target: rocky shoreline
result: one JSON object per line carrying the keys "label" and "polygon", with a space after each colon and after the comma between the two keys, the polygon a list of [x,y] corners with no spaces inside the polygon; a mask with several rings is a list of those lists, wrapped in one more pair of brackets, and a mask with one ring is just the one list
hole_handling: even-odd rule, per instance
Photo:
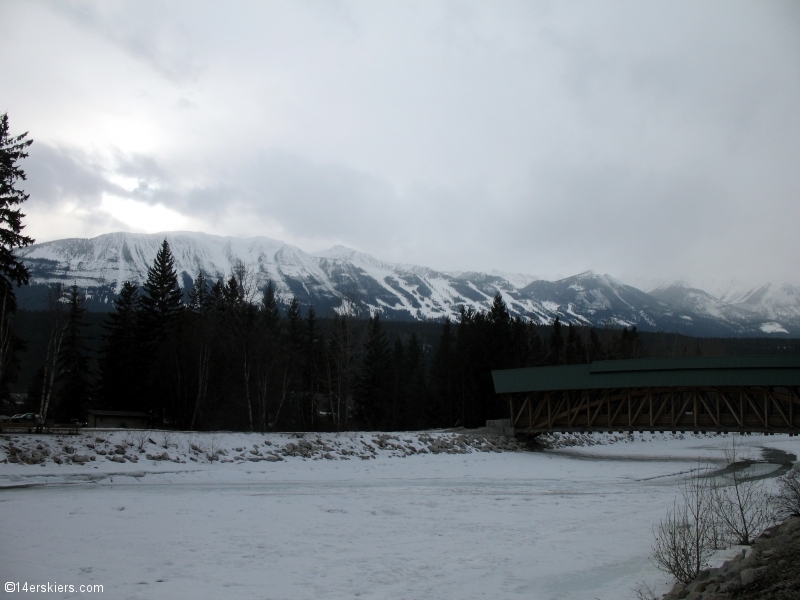
{"label": "rocky shoreline", "polygon": [[735,558],[726,562],[719,568],[702,570],[696,579],[687,585],[678,584],[661,600],[797,600],[800,596],[800,517],[793,517],[767,530],[755,540],[753,545]]}
{"label": "rocky shoreline", "polygon": [[375,459],[380,456],[403,457],[424,454],[467,454],[473,452],[498,452],[521,451],[525,448],[515,439],[500,435],[471,432],[350,433],[336,434],[220,434],[134,430],[91,430],[76,436],[51,436],[39,434],[6,434],[0,438],[0,463],[26,465],[83,465],[103,459],[117,463],[164,462],[187,463],[213,463],[278,462],[292,458],[323,460]]}

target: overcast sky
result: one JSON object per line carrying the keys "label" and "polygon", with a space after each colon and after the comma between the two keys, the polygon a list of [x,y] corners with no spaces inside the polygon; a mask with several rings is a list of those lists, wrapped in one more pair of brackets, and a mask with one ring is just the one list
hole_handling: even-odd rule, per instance
{"label": "overcast sky", "polygon": [[340,243],[391,261],[421,264],[443,270],[500,270],[556,278],[591,269],[639,285],[681,278],[696,283],[733,280],[800,283],[800,3],[795,1],[631,2],[286,1],[86,2],[0,1],[0,112],[8,111],[13,134],[28,131],[35,142],[23,166],[28,174],[27,232],[40,241],[121,231],[199,230],[222,235],[273,237],[313,252]]}

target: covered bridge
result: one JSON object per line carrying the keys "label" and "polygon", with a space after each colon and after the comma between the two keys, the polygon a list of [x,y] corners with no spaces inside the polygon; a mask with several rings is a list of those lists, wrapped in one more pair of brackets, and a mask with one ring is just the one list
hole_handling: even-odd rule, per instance
{"label": "covered bridge", "polygon": [[799,433],[800,426],[800,356],[753,356],[747,357],[614,360],[577,365],[540,367],[492,371],[495,391],[507,398],[512,426],[517,434],[534,434],[546,432],[635,431],[663,431]]}

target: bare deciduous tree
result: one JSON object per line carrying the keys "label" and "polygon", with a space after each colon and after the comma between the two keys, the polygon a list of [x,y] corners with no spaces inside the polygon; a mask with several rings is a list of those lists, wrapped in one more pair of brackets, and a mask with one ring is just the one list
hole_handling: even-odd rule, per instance
{"label": "bare deciduous tree", "polygon": [[658,600],[659,597],[656,593],[650,586],[650,585],[643,581],[640,581],[632,590],[636,596],[637,600]]}
{"label": "bare deciduous tree", "polygon": [[46,418],[49,410],[58,369],[58,359],[68,323],[64,315],[63,302],[63,293],[61,285],[57,284],[50,294],[50,305],[53,324],[48,339],[43,370],[43,379],[39,414],[43,422]]}
{"label": "bare deciduous tree", "polygon": [[214,460],[219,460],[219,457],[222,453],[222,446],[220,438],[215,435],[211,435],[207,440],[205,444],[206,456],[209,461],[213,463]]}
{"label": "bare deciduous tree", "polygon": [[716,535],[711,507],[712,497],[705,472],[699,470],[685,480],[681,490],[681,503],[676,499],[672,507],[654,530],[655,541],[652,549],[651,560],[658,569],[670,574],[682,583],[688,583],[696,577],[714,551],[716,544]]}
{"label": "bare deciduous tree", "polygon": [[796,464],[787,474],[778,480],[778,492],[774,499],[776,512],[779,517],[784,518],[792,516],[800,515],[800,467]]}
{"label": "bare deciduous tree", "polygon": [[774,513],[771,506],[770,497],[764,487],[762,480],[747,476],[746,470],[753,462],[743,455],[734,438],[725,450],[726,461],[728,467],[725,474],[715,479],[711,487],[713,512],[717,520],[722,524],[732,540],[737,544],[750,545],[755,538],[768,527],[774,523]]}
{"label": "bare deciduous tree", "polygon": [[143,452],[145,447],[149,440],[150,433],[146,430],[139,430],[133,434],[133,438],[136,448],[141,452]]}

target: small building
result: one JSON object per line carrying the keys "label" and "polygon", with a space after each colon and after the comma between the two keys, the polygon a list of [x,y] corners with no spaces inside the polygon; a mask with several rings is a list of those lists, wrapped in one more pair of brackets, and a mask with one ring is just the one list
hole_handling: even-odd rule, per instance
{"label": "small building", "polygon": [[148,428],[150,421],[148,413],[127,411],[93,410],[87,410],[87,426],[93,428],[117,428],[144,429]]}

